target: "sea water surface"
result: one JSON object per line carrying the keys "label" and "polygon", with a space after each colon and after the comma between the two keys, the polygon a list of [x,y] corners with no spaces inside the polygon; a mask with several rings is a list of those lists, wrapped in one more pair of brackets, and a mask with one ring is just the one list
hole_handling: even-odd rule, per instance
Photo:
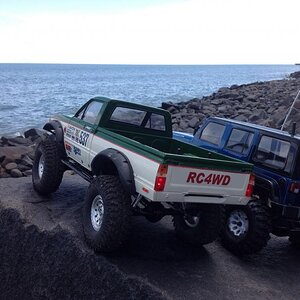
{"label": "sea water surface", "polygon": [[26,129],[34,127],[41,127],[49,117],[55,114],[73,114],[81,105],[94,96],[103,96],[135,102],[158,107],[165,101],[179,102],[211,94],[221,87],[267,80],[282,79],[292,72],[300,70],[300,66],[292,65],[182,65],[94,65],[47,64],[0,64],[0,135],[22,132]]}

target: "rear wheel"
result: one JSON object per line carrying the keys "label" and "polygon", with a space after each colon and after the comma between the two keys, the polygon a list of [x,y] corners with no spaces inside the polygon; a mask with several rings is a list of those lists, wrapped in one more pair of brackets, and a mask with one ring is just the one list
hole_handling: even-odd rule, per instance
{"label": "rear wheel", "polygon": [[83,209],[83,227],[86,240],[90,247],[94,249],[95,251],[108,252],[118,249],[126,240],[130,228],[131,214],[131,208],[130,199],[124,191],[118,176],[102,175],[92,181],[85,196],[85,201]]}
{"label": "rear wheel", "polygon": [[221,242],[226,249],[238,255],[251,254],[259,251],[266,246],[270,237],[271,223],[269,212],[267,205],[258,200],[252,200],[245,206],[230,206],[226,207],[226,212],[225,225],[221,233]]}
{"label": "rear wheel", "polygon": [[193,215],[183,215],[174,216],[173,223],[174,223],[175,231],[178,237],[188,243],[195,246],[201,246],[213,242],[218,236],[220,232],[222,226],[223,220],[223,207],[219,205],[201,205],[197,214]]}
{"label": "rear wheel", "polygon": [[289,240],[291,242],[292,246],[293,246],[297,249],[300,249],[300,233],[298,232],[296,233],[294,233],[290,235]]}
{"label": "rear wheel", "polygon": [[34,159],[33,163],[32,174],[32,180],[34,189],[40,194],[45,195],[55,192],[59,187],[61,183],[64,171],[64,167],[61,161],[58,148],[56,142],[48,139],[39,143],[36,150]]}

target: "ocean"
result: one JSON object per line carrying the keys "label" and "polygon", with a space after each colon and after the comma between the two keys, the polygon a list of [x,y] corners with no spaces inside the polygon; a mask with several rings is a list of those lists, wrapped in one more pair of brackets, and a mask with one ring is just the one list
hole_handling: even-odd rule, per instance
{"label": "ocean", "polygon": [[0,136],[6,134],[13,134],[34,127],[41,128],[50,116],[57,114],[72,114],[89,99],[95,96],[103,96],[135,102],[157,107],[163,102],[170,101],[174,102],[185,101],[198,97],[206,96],[216,91],[221,87],[283,78],[294,71],[300,71],[300,65],[169,65],[100,65],[44,64],[0,64]]}

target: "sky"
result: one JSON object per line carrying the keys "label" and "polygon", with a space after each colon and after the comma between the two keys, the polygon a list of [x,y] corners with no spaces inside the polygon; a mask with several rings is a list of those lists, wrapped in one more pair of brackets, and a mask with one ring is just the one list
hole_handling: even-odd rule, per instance
{"label": "sky", "polygon": [[300,63],[300,41],[299,0],[102,0],[42,0],[0,0],[0,63],[67,63],[90,64],[289,64]]}

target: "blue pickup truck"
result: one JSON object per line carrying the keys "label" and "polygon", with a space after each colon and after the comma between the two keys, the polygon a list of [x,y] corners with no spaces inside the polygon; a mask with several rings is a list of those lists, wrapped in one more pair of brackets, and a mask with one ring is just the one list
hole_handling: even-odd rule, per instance
{"label": "blue pickup truck", "polygon": [[275,129],[239,121],[214,117],[207,119],[203,125],[196,129],[194,135],[178,132],[173,133],[174,138],[183,141],[254,164],[255,184],[253,195],[255,195],[252,201],[245,207],[226,206],[226,222],[221,237],[221,241],[226,248],[238,254],[247,254],[257,252],[265,246],[269,235],[268,231],[278,236],[288,236],[291,243],[299,249],[300,245],[300,136]]}

